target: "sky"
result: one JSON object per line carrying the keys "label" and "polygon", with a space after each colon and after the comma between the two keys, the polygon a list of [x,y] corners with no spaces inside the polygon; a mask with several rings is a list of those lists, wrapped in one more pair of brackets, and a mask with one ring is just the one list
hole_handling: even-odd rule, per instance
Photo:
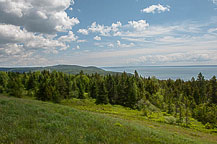
{"label": "sky", "polygon": [[171,65],[217,65],[217,0],[0,0],[0,66],[8,67],[9,66],[42,66],[64,64],[90,66],[137,66],[158,65],[162,66]]}

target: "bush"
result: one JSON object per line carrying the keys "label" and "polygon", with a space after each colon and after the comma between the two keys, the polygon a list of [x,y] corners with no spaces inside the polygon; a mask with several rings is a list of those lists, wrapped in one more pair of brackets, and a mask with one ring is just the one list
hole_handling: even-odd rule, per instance
{"label": "bush", "polygon": [[214,128],[213,125],[208,122],[208,123],[205,124],[205,128],[208,129],[213,129]]}
{"label": "bush", "polygon": [[176,118],[172,116],[166,116],[165,118],[165,122],[169,124],[175,124],[176,122]]}
{"label": "bush", "polygon": [[148,116],[148,112],[149,113],[147,109],[148,108],[144,108],[143,110],[143,114],[144,116]]}

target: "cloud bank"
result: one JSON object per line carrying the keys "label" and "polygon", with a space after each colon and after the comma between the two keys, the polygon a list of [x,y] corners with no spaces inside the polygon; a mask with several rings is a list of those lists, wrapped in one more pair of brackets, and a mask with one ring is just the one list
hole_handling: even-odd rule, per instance
{"label": "cloud bank", "polygon": [[[67,44],[78,39],[71,30],[74,25],[79,24],[79,19],[72,17],[70,18],[65,11],[65,10],[75,3],[73,0],[12,0],[0,0],[0,59],[3,60],[3,57],[5,60],[10,59],[18,59],[18,57],[29,57],[33,58],[33,54],[35,54],[40,51],[46,53],[58,53],[59,50],[65,50],[70,46]],[[69,33],[58,38],[57,35],[58,32]],[[0,62],[0,64],[4,62]]]}

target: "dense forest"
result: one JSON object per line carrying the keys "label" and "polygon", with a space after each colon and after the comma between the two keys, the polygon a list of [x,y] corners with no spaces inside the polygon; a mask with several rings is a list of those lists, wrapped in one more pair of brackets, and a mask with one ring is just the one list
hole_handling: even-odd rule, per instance
{"label": "dense forest", "polygon": [[96,99],[96,104],[103,104],[120,105],[134,109],[143,110],[145,115],[147,112],[147,107],[151,105],[155,106],[163,112],[165,112],[177,118],[177,123],[185,123],[187,126],[189,122],[189,118],[194,118],[206,125],[207,128],[217,128],[217,83],[215,75],[209,80],[205,80],[203,75],[199,73],[197,79],[193,78],[187,82],[180,79],[174,80],[169,79],[167,80],[159,80],[154,77],[150,78],[151,77],[146,78],[142,77],[135,71],[135,75],[130,75],[125,72],[121,74],[103,76],[98,74],[86,75],[81,70],[80,74],[74,75],[54,71],[50,72],[45,70],[41,72],[18,73],[12,72],[0,72],[0,93],[8,94],[12,96],[19,97],[27,96],[34,97],[39,100],[46,101],[51,101],[57,103],[61,102],[61,100],[74,98],[81,99]]}

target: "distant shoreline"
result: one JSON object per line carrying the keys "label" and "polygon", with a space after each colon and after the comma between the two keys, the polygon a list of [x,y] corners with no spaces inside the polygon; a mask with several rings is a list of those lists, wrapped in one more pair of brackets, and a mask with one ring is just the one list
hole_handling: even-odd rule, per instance
{"label": "distant shoreline", "polygon": [[141,67],[217,67],[217,65],[185,65],[187,66],[184,65],[182,66],[114,66],[108,67],[110,66],[104,67],[98,67],[101,68],[128,68]]}

